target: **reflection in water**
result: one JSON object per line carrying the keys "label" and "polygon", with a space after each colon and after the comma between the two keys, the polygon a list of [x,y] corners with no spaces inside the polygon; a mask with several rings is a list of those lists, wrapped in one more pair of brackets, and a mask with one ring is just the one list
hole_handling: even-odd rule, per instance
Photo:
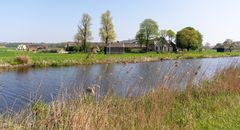
{"label": "reflection in water", "polygon": [[118,96],[134,96],[139,94],[143,94],[152,88],[155,88],[160,86],[175,87],[182,89],[190,82],[197,83],[202,80],[210,78],[218,71],[233,64],[236,65],[240,62],[239,56],[234,58],[217,58],[185,60],[178,61],[170,60],[154,62],[131,64],[106,64],[102,65],[98,64],[92,65],[86,65],[70,67],[50,68],[41,68],[37,69],[29,68],[23,68],[12,71],[1,70],[0,75],[0,111],[3,112],[7,109],[11,109],[18,110],[34,99],[40,99],[49,102],[55,99],[59,95],[59,91],[66,89],[71,97],[71,92],[83,90],[93,84],[97,84],[101,86],[97,96],[101,97],[110,92],[115,94]]}
{"label": "reflection in water", "polygon": [[29,73],[30,70],[31,72],[32,68],[26,67],[20,67],[22,68],[17,68],[16,70],[16,74],[21,75],[23,75]]}

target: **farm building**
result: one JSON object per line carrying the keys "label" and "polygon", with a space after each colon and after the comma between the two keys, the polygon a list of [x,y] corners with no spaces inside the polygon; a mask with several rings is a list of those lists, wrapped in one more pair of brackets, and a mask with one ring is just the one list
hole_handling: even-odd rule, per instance
{"label": "farm building", "polygon": [[240,51],[240,42],[238,41],[234,42],[231,44],[231,50],[229,46],[229,45],[224,44],[220,43],[216,44],[216,46],[211,49],[213,49],[217,51],[218,52],[227,52],[236,51]]}
{"label": "farm building", "polygon": [[38,49],[37,50],[37,45],[27,45],[27,50],[30,51],[37,51]]}
{"label": "farm building", "polygon": [[27,50],[27,46],[23,44],[21,44],[17,46],[16,50]]}
{"label": "farm building", "polygon": [[172,41],[168,41],[164,38],[162,37],[158,40],[154,41],[154,45],[153,43],[154,46],[154,50],[152,51],[161,52],[176,52],[177,50],[176,46]]}
{"label": "farm building", "polygon": [[27,50],[30,51],[34,51],[43,50],[47,50],[48,48],[48,46],[44,44],[29,44],[31,45],[27,45]]}
{"label": "farm building", "polygon": [[138,52],[145,51],[145,45],[141,46],[142,45],[138,44],[136,40],[123,40],[125,41],[120,41],[115,43],[109,44],[105,47],[104,46],[104,50],[105,54],[121,54],[127,52]]}
{"label": "farm building", "polygon": [[107,54],[121,54],[125,53],[125,45],[120,43],[111,43],[113,44],[109,44],[105,47],[104,48],[104,53]]}

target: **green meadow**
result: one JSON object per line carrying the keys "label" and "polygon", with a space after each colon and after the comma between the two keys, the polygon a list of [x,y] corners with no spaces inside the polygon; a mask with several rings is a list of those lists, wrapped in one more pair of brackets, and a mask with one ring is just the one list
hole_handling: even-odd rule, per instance
{"label": "green meadow", "polygon": [[195,51],[185,52],[180,54],[176,53],[158,53],[154,52],[144,53],[136,53],[114,54],[108,55],[100,54],[92,55],[87,58],[89,54],[83,53],[62,54],[54,53],[33,52],[21,51],[17,51],[13,48],[4,48],[0,49],[0,63],[1,65],[5,64],[7,66],[13,66],[21,64],[16,61],[16,57],[23,55],[29,56],[29,57],[31,61],[29,64],[36,67],[58,66],[67,66],[74,65],[89,64],[93,64],[98,63],[96,64],[121,63],[128,63],[128,62],[132,63],[143,62],[154,61],[158,61],[166,59],[184,59],[205,58],[225,57],[232,56],[240,56],[240,52],[217,52],[213,50],[203,51],[204,52]]}

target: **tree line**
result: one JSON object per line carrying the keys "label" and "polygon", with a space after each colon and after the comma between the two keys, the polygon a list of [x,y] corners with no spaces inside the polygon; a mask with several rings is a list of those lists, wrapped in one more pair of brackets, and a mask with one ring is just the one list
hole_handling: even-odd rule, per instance
{"label": "tree line", "polygon": [[[187,27],[183,29],[176,33],[172,30],[171,29],[167,30],[160,30],[158,24],[154,20],[150,19],[145,19],[140,25],[139,31],[137,33],[135,37],[136,41],[137,40],[141,47],[145,44],[146,50],[147,51],[149,51],[149,44],[153,41],[163,38],[169,41],[174,42],[175,42],[177,47],[181,49],[194,50],[198,49],[198,48],[202,47],[202,34],[197,30],[192,27]],[[101,38],[102,42],[104,42],[106,46],[111,43],[115,42],[116,36],[114,26],[112,20],[111,11],[107,11],[102,14],[101,19],[101,27],[99,30],[99,34]],[[92,23],[91,22],[91,18],[89,14],[83,14],[82,18],[78,26],[78,31],[74,38],[76,42],[80,43],[81,41],[82,45],[82,49],[85,53],[87,50],[87,43],[89,43],[92,38],[91,27]]]}

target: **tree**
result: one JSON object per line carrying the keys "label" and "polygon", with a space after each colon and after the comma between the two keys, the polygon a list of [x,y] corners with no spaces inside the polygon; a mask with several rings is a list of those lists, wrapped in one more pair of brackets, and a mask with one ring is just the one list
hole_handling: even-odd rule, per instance
{"label": "tree", "polygon": [[78,46],[80,44],[81,40],[81,35],[80,37],[79,33],[76,33],[74,37],[74,41],[77,42]]}
{"label": "tree", "polygon": [[166,39],[168,35],[167,32],[169,30],[161,30],[160,32],[160,36]]}
{"label": "tree", "polygon": [[233,48],[234,50],[235,45],[233,41],[234,40],[228,39],[227,38],[225,42],[224,40],[223,46],[229,49],[230,52],[232,52]]}
{"label": "tree", "polygon": [[141,48],[142,46],[145,42],[146,39],[145,38],[143,33],[139,32],[135,35],[137,36],[135,37],[138,42],[140,45]]}
{"label": "tree", "polygon": [[106,11],[106,12],[102,14],[101,21],[102,28],[101,26],[100,31],[101,40],[107,45],[107,44],[115,41],[116,35],[114,30],[114,26],[112,22],[112,19],[110,11]]}
{"label": "tree", "polygon": [[207,42],[206,44],[205,42],[204,48],[208,50],[211,49],[211,44]]}
{"label": "tree", "polygon": [[167,34],[169,41],[172,41],[173,43],[173,41],[176,37],[176,35],[174,31],[172,30],[167,30]]}
{"label": "tree", "polygon": [[181,48],[182,49],[187,49],[189,51],[190,49],[195,50],[201,47],[202,45],[202,36],[200,32],[191,27],[187,27],[183,29],[177,33],[176,40],[177,47]]}
{"label": "tree", "polygon": [[83,14],[82,19],[79,25],[78,26],[78,32],[75,36],[75,41],[81,42],[79,41],[81,41],[83,45],[82,46],[82,47],[85,53],[87,50],[87,44],[88,40],[91,40],[92,38],[92,34],[90,29],[91,23],[91,17],[87,14]]}
{"label": "tree", "polygon": [[149,41],[153,40],[158,37],[159,33],[158,30],[159,32],[159,28],[156,22],[151,19],[147,19],[143,21],[140,25],[140,29],[137,34],[138,35],[144,36],[142,38],[144,41],[146,45],[146,51],[150,50],[149,49]]}

